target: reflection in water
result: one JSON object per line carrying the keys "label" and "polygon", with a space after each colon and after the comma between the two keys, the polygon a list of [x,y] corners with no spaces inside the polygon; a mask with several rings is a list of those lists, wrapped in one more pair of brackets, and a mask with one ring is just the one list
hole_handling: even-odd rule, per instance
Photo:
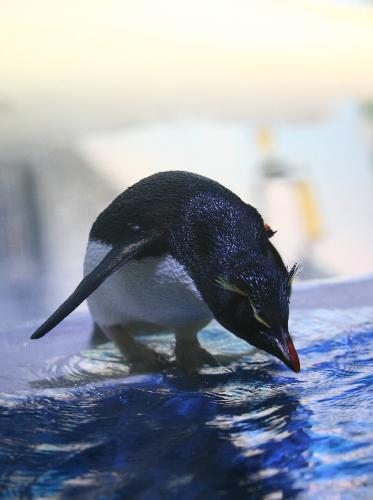
{"label": "reflection in water", "polygon": [[[8,457],[3,479],[24,495],[39,496],[46,489],[53,494],[64,480],[63,492],[66,497],[84,493],[107,494],[111,491],[120,496],[148,495],[156,491],[159,495],[188,494],[190,498],[208,496],[208,492],[252,493],[263,494],[279,490],[288,495],[295,491],[292,478],[281,462],[285,459],[290,470],[307,466],[307,461],[301,454],[306,451],[310,440],[305,431],[307,412],[298,409],[298,400],[280,390],[253,398],[252,389],[258,379],[256,369],[238,374],[243,395],[248,392],[239,402],[227,389],[224,395],[215,395],[215,389],[229,385],[229,376],[217,374],[192,382],[178,378],[147,377],[131,383],[79,390],[62,395],[45,395],[11,407],[4,413],[9,417],[8,437],[3,445]],[[9,427],[23,429],[18,437]],[[268,415],[263,408],[274,409]],[[257,439],[260,434],[271,439]],[[20,462],[23,470],[20,476]]]}
{"label": "reflection in water", "polygon": [[[295,375],[273,359],[258,351],[247,352],[247,345],[212,324],[202,334],[202,341],[211,352],[221,354],[230,368],[206,368],[199,377],[187,377],[175,369],[159,375],[128,376],[128,370],[112,344],[108,343],[66,355],[57,352],[51,340],[44,363],[29,369],[29,388],[5,393],[0,401],[0,484],[5,494],[33,498],[58,495],[62,497],[149,498],[260,498],[267,495],[271,498],[300,496],[312,498],[316,495],[367,494],[373,479],[373,447],[371,437],[373,323],[371,308],[342,311],[295,311],[292,326],[302,363],[302,373]],[[158,335],[147,340],[156,343],[167,353],[172,347],[169,335]],[[64,334],[56,332],[55,341]]]}

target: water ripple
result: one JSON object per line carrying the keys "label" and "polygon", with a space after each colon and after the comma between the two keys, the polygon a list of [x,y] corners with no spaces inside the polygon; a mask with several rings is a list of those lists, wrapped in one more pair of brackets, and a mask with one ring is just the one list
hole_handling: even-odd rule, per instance
{"label": "water ripple", "polygon": [[[292,319],[292,331],[301,356],[302,372],[298,375],[293,374],[275,360],[254,350],[214,325],[205,330],[201,337],[207,348],[221,356],[224,367],[204,369],[200,377],[187,377],[174,368],[163,374],[133,375],[111,343],[69,355],[50,356],[41,367],[29,371],[29,390],[1,394],[0,399],[0,487],[3,497],[41,498],[57,496],[61,498],[216,498],[347,497],[369,498],[373,492],[373,395],[372,391],[373,309],[365,309],[342,311],[310,311],[295,314]],[[152,339],[168,354],[172,349],[171,337],[162,336]]]}

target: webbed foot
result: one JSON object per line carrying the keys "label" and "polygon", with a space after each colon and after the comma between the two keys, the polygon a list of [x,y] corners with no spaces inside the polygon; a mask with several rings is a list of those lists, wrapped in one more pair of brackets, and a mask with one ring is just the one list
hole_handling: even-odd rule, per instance
{"label": "webbed foot", "polygon": [[174,366],[166,356],[155,351],[141,342],[133,338],[129,328],[124,328],[120,326],[105,327],[105,333],[116,345],[129,364],[132,373],[158,372]]}
{"label": "webbed foot", "polygon": [[127,353],[125,355],[131,367],[131,372],[136,373],[157,372],[165,370],[170,368],[173,366],[170,360],[164,355],[155,351],[148,347],[142,344],[138,343],[138,345],[135,352]]}
{"label": "webbed foot", "polygon": [[197,373],[199,369],[205,365],[214,366],[221,366],[218,360],[199,344],[198,340],[194,339],[190,341],[183,339],[184,340],[177,339],[175,350],[176,360],[176,365],[189,374],[193,374]]}

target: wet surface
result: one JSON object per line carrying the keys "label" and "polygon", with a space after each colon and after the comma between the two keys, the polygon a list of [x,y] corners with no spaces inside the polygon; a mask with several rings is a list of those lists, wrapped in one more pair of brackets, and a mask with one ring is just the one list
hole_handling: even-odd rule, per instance
{"label": "wet surface", "polygon": [[[32,325],[1,333],[4,357],[0,373],[0,488],[4,497],[40,498],[52,497],[69,498],[225,498],[288,497],[369,498],[373,491],[373,367],[373,307],[355,307],[340,309],[294,309],[291,320],[291,331],[300,356],[302,368],[300,374],[294,374],[276,360],[247,346],[213,323],[200,335],[204,346],[220,358],[224,367],[204,369],[199,377],[188,377],[176,369],[160,374],[132,374],[112,344],[90,345],[90,319],[85,313],[76,314],[43,340],[26,341]],[[165,352],[172,352],[173,338],[166,334],[146,339]]]}

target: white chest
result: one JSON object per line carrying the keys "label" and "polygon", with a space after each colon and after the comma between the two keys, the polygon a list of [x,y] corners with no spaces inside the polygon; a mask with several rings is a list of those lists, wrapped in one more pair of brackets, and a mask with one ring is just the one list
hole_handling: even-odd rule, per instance
{"label": "white chest", "polygon": [[[88,304],[94,320],[102,326],[121,325],[137,322],[146,322],[172,329],[184,328],[192,325],[210,321],[212,317],[212,313],[204,302],[193,281],[182,265],[169,254],[162,257],[147,257],[143,259],[130,261],[112,275],[88,298]],[[87,249],[84,266],[85,275],[92,271],[110,250],[110,246],[95,242],[89,242]]]}

